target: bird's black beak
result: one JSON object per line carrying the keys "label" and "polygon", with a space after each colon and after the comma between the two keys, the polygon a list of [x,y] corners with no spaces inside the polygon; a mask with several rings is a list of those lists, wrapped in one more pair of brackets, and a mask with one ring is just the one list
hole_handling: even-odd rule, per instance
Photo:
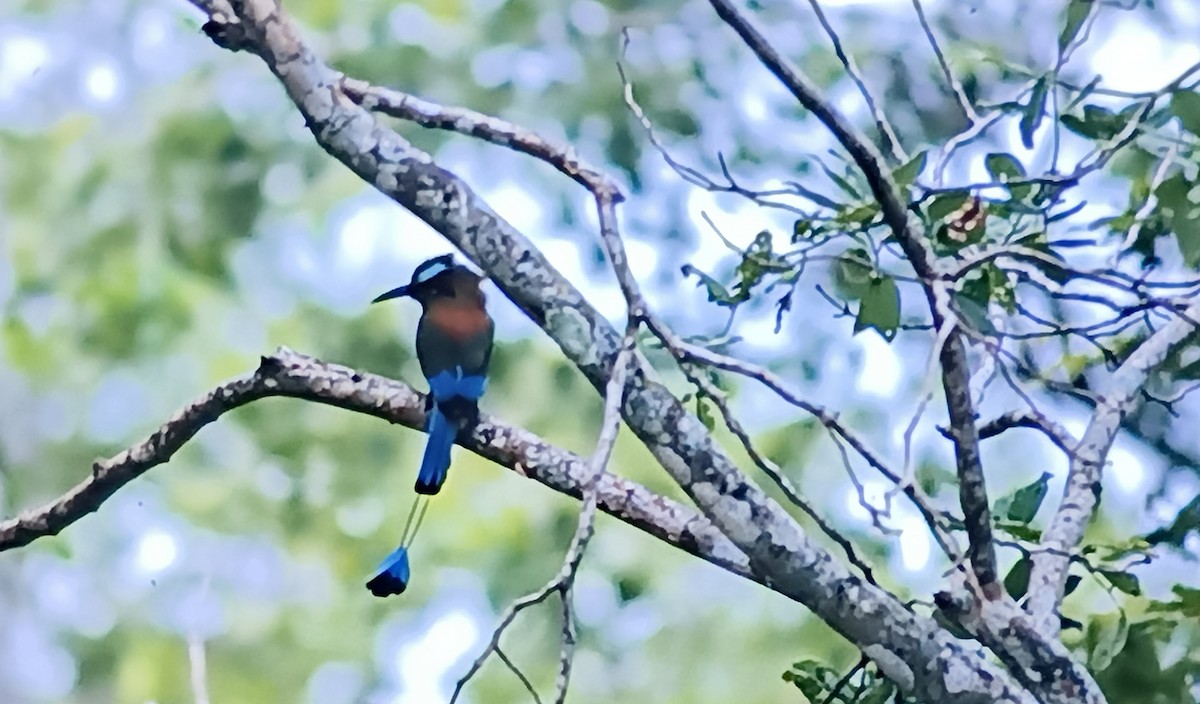
{"label": "bird's black beak", "polygon": [[372,300],[372,304],[391,299],[410,296],[410,286],[406,285],[390,290],[378,296]]}

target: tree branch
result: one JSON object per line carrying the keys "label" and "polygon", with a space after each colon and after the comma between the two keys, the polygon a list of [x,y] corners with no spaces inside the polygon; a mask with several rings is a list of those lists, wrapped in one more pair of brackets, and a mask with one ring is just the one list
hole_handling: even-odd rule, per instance
{"label": "tree branch", "polygon": [[953,287],[925,237],[911,227],[907,211],[882,156],[819,93],[815,85],[777,51],[751,23],[727,0],[708,0],[718,14],[806,109],[821,121],[847,151],[863,173],[878,204],[884,224],[888,226],[920,280],[932,314],[951,433],[955,445],[960,491],[974,584],[967,583],[983,615],[1001,614],[995,621],[983,619],[1000,630],[984,629],[981,638],[1012,670],[1015,677],[1041,702],[1104,702],[1103,694],[1084,669],[1077,665],[1053,632],[1019,625],[1019,637],[1013,637],[1012,620],[1004,621],[1016,607],[999,582],[989,506],[981,462],[964,333],[950,304]]}
{"label": "tree branch", "polygon": [[1031,410],[1025,411],[1013,411],[1003,414],[984,424],[979,427],[979,438],[986,439],[997,436],[1010,429],[1017,428],[1028,428],[1037,430],[1041,432],[1062,451],[1071,454],[1077,442],[1066,428],[1041,413]]}
{"label": "tree branch", "polygon": [[899,196],[895,183],[881,154],[821,96],[817,87],[793,64],[782,56],[758,30],[727,0],[709,0],[719,17],[734,30],[760,61],[792,94],[800,104],[820,120],[849,154],[863,173],[880,208],[884,223],[891,229],[906,257],[921,281],[933,318],[934,327],[944,339],[940,352],[943,383],[956,453],[962,507],[969,540],[969,556],[976,580],[989,598],[1001,598],[1004,593],[999,583],[985,481],[980,459],[973,404],[970,394],[966,348],[950,305],[948,284],[926,239],[911,227],[906,206]]}
{"label": "tree branch", "polygon": [[1057,612],[1062,599],[1072,551],[1078,546],[1098,502],[1104,466],[1110,449],[1125,417],[1130,411],[1151,373],[1177,348],[1196,333],[1200,318],[1200,302],[1195,302],[1182,313],[1139,345],[1111,376],[1106,389],[1096,396],[1096,406],[1083,436],[1072,456],[1062,499],[1049,528],[1043,536],[1041,546],[1048,549],[1033,555],[1026,609],[1032,616],[1038,630],[1043,633],[1056,633],[1059,627]]}
{"label": "tree branch", "polygon": [[[61,497],[44,506],[0,523],[0,551],[21,547],[38,538],[56,534],[98,508],[120,488],[153,467],[165,463],[200,431],[228,411],[267,397],[290,397],[321,403],[372,416],[415,429],[424,429],[424,396],[402,382],[323,362],[281,347],[274,355],[265,357],[257,370],[221,385],[184,407],[145,440],[109,459],[96,462],[91,476]],[[763,579],[752,574],[745,556],[709,521],[692,509],[611,473],[605,473],[597,485],[597,505],[605,512],[691,554],[738,575],[761,583]],[[589,473],[586,459],[547,443],[534,434],[484,415],[464,448],[569,496],[581,499]]]}

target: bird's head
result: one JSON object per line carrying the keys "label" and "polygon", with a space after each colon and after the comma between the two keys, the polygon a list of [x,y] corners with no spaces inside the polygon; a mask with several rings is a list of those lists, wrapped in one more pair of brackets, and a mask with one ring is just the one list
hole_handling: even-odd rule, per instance
{"label": "bird's head", "polygon": [[456,263],[450,253],[428,259],[415,269],[409,284],[392,289],[376,297],[371,303],[402,297],[410,297],[425,305],[434,299],[446,297],[453,298],[464,284],[474,285],[476,290],[481,277],[465,267]]}

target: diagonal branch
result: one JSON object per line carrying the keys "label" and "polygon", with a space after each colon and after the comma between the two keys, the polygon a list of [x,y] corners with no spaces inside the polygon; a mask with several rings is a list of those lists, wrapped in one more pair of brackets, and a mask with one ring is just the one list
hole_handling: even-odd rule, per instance
{"label": "diagonal branch", "polygon": [[899,140],[886,115],[880,107],[869,90],[853,57],[845,49],[838,34],[832,26],[818,0],[808,0],[818,21],[829,38],[836,54],[848,74],[856,86],[871,114],[884,145],[890,152],[897,163],[902,163],[908,159]]}
{"label": "diagonal branch", "polygon": [[1028,410],[1006,412],[979,427],[979,438],[984,439],[995,437],[1010,429],[1017,428],[1028,428],[1040,431],[1054,444],[1062,451],[1071,454],[1077,442],[1067,429],[1038,411]]}
{"label": "diagonal branch", "polygon": [[365,109],[409,121],[428,128],[446,130],[473,137],[529,155],[546,162],[584,187],[593,190],[598,184],[610,181],[602,171],[582,160],[570,145],[554,144],[530,130],[482,113],[462,107],[442,105],[401,91],[375,86],[358,79],[342,77],[341,87],[347,97]]}
{"label": "diagonal branch", "polygon": [[1062,599],[1071,553],[1081,540],[1098,502],[1103,472],[1109,451],[1126,415],[1131,411],[1150,375],[1173,351],[1196,334],[1200,319],[1200,302],[1195,302],[1185,311],[1138,346],[1111,376],[1107,388],[1096,396],[1097,402],[1090,421],[1080,442],[1072,455],[1063,497],[1050,526],[1042,538],[1041,546],[1047,549],[1033,555],[1027,608],[1041,633],[1055,633],[1059,626],[1057,611]]}
{"label": "diagonal branch", "polygon": [[[177,412],[149,437],[110,459],[97,461],[90,476],[66,494],[46,505],[0,523],[0,551],[21,547],[39,538],[54,535],[97,509],[120,488],[152,468],[165,463],[199,431],[233,409],[270,397],[291,397],[331,405],[417,429],[424,429],[424,396],[402,382],[324,362],[283,348],[264,358],[256,371],[222,384]],[[706,519],[692,509],[611,473],[605,473],[596,486],[598,507],[605,512],[691,554],[741,576],[761,582],[750,570],[746,557]],[[464,448],[563,493],[580,499],[590,474],[585,459],[552,445],[527,431],[484,415]]]}
{"label": "diagonal branch", "polygon": [[959,107],[968,123],[973,125],[979,122],[980,117],[974,109],[966,95],[961,82],[956,78],[927,18],[921,0],[911,0],[922,29],[934,53],[943,75],[957,102]]}
{"label": "diagonal branch", "polygon": [[890,229],[921,282],[933,317],[934,327],[944,341],[940,347],[943,386],[955,445],[962,507],[969,540],[969,556],[976,580],[989,598],[1001,598],[1003,590],[999,583],[991,521],[975,423],[975,413],[970,393],[970,374],[965,343],[951,308],[948,284],[926,239],[910,225],[907,208],[900,198],[896,185],[882,156],[820,93],[817,87],[791,62],[784,58],[756,28],[727,0],[709,0],[719,17],[734,30],[760,61],[792,94],[800,104],[820,120],[849,154],[863,173],[880,208],[883,220]]}

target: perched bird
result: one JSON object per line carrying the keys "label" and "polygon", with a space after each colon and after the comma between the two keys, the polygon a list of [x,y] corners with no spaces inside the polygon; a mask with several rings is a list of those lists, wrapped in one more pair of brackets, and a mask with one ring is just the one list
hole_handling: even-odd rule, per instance
{"label": "perched bird", "polygon": [[375,298],[373,303],[401,297],[412,297],[422,305],[422,315],[417,327],[416,344],[417,357],[430,389],[426,402],[426,430],[428,438],[415,486],[418,497],[409,515],[400,547],[380,565],[378,573],[367,585],[376,596],[401,593],[407,585],[409,570],[407,548],[419,527],[426,505],[419,499],[438,493],[447,476],[451,450],[457,436],[475,425],[478,418],[478,401],[486,389],[486,375],[493,345],[494,323],[485,310],[485,297],[480,288],[481,277],[455,261],[450,253],[426,261],[417,267],[409,284],[391,290]]}

